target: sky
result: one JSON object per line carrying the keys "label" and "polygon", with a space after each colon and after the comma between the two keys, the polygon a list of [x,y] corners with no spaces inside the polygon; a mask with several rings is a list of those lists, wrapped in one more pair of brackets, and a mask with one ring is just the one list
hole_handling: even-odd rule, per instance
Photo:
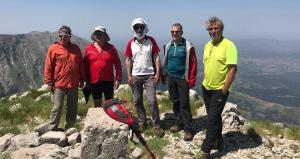
{"label": "sky", "polygon": [[121,47],[125,47],[128,39],[132,37],[131,25],[131,21],[136,18],[140,17],[145,19],[149,26],[149,31],[148,35],[155,37],[159,44],[171,40],[170,29],[173,23],[178,22],[183,25],[184,37],[190,41],[197,44],[202,43],[210,39],[209,35],[205,29],[205,22],[209,17],[216,16],[223,20],[224,24],[224,36],[230,39],[254,39],[258,38],[269,39],[299,40],[300,30],[300,0],[215,0],[211,1],[193,0],[149,0],[145,1],[131,0],[41,0],[0,0],[0,17],[1,21],[0,30],[0,34],[21,34],[28,33],[32,31],[48,31],[52,32],[57,31],[60,26],[67,25],[71,27],[73,34],[89,40],[94,27],[100,25],[106,28],[112,42]]}

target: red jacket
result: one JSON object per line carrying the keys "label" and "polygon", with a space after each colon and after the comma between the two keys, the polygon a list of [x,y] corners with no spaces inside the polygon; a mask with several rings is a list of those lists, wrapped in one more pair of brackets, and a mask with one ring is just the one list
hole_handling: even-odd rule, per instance
{"label": "red jacket", "polygon": [[86,49],[85,51],[84,60],[85,71],[86,79],[85,77],[86,82],[91,83],[96,83],[100,81],[114,81],[114,66],[115,68],[115,76],[116,74],[115,80],[121,81],[122,76],[122,72],[121,63],[119,56],[115,47],[111,44],[107,42],[103,45],[103,50],[100,52],[97,50],[93,43],[89,44]]}
{"label": "red jacket", "polygon": [[50,46],[47,53],[46,58],[44,70],[44,83],[50,85],[54,86],[56,88],[73,88],[78,87],[80,81],[83,80],[83,75],[84,71],[83,66],[83,60],[80,48],[75,44],[70,43],[69,45],[65,47],[61,44],[58,42],[56,42]]}

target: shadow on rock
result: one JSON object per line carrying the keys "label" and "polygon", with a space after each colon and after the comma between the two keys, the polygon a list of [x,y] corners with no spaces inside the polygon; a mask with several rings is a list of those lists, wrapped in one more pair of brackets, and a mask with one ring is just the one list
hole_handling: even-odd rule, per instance
{"label": "shadow on rock", "polygon": [[262,145],[262,138],[254,131],[250,129],[247,135],[243,134],[240,132],[236,131],[232,131],[228,132],[225,134],[223,134],[224,148],[224,150],[219,152],[215,152],[213,151],[211,155],[212,158],[221,158],[221,157],[226,155],[228,152],[232,152],[237,151],[241,149],[245,149],[254,148],[259,146]]}

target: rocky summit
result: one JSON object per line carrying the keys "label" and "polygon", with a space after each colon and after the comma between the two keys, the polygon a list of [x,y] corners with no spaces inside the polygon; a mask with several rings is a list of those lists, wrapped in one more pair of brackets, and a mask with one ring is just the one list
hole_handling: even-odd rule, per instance
{"label": "rocky summit", "polygon": [[[48,131],[46,122],[36,127],[33,132],[26,132],[22,134],[15,135],[10,133],[0,137],[0,158],[25,159],[50,159],[54,158],[59,159],[105,159],[133,159],[144,158],[147,153],[138,146],[129,149],[129,143],[128,136],[130,132],[124,124],[115,121],[107,116],[101,108],[90,108],[85,118],[83,129],[78,131],[75,127],[61,132]],[[290,140],[281,135],[274,137],[268,132],[266,136],[254,135],[249,132],[249,126],[247,120],[241,116],[238,106],[232,103],[226,103],[222,116],[223,122],[223,127],[224,151],[213,150],[210,158],[235,159],[300,159],[300,142],[296,140]],[[193,117],[193,129],[195,133],[192,141],[187,142],[183,140],[184,132],[175,133],[171,133],[169,129],[174,121],[174,115],[170,112],[161,113],[162,125],[166,135],[158,140],[164,140],[168,142],[162,149],[164,155],[156,158],[169,159],[195,159],[205,136],[205,130],[207,117],[206,115],[205,106],[200,106]],[[191,100],[196,103],[200,98],[195,91],[191,91]],[[158,93],[158,101],[168,98],[167,92]],[[118,91],[125,91],[131,89],[126,85],[121,85]],[[156,136],[142,134],[148,142]],[[27,97],[23,94],[14,98]]]}

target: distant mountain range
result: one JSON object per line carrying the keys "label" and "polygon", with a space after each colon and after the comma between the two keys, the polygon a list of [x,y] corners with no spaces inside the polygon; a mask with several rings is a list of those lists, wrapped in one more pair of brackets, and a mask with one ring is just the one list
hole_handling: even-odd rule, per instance
{"label": "distant mountain range", "polygon": [[[238,73],[234,85],[234,91],[230,96],[229,101],[238,104],[241,109],[249,118],[268,119],[280,122],[285,122],[300,125],[300,94],[300,41],[289,41],[266,39],[246,39],[235,41],[239,51],[239,60]],[[43,82],[43,71],[46,52],[49,45],[58,40],[57,33],[43,32],[32,32],[27,34],[9,35],[0,35],[0,97],[10,95],[18,92],[22,92],[32,88],[37,88],[41,86]],[[200,85],[202,78],[202,55],[198,51],[198,75],[196,89],[201,95],[201,89]],[[83,51],[88,43],[88,41],[82,38],[76,36],[72,36],[72,41],[80,46]],[[119,53],[123,66],[123,82],[125,84],[127,75],[124,63],[124,52]],[[165,86],[159,85],[159,89],[165,89]]]}
{"label": "distant mountain range", "polygon": [[[27,90],[31,88],[37,88],[41,86],[43,82],[43,75],[44,63],[47,50],[48,46],[59,39],[56,32],[52,33],[48,32],[32,32],[27,34],[7,35],[0,35],[0,96],[10,95],[14,93],[23,91]],[[71,40],[80,45],[81,49],[85,48],[88,42],[88,41],[83,39],[76,36],[73,36]]]}

